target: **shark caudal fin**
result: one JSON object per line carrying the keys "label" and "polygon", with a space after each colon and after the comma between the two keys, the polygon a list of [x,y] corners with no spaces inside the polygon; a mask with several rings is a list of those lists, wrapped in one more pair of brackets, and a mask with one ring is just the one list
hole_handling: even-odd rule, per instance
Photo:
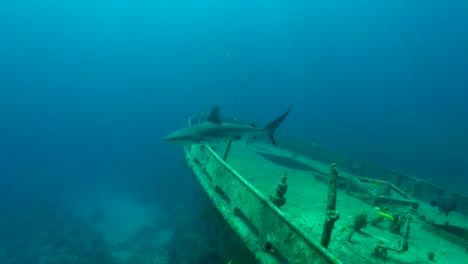
{"label": "shark caudal fin", "polygon": [[264,128],[266,133],[270,139],[273,145],[277,145],[275,140],[273,136],[273,134],[275,131],[281,124],[282,123],[289,113],[292,107],[289,107],[289,109],[279,117],[275,120],[273,121]]}

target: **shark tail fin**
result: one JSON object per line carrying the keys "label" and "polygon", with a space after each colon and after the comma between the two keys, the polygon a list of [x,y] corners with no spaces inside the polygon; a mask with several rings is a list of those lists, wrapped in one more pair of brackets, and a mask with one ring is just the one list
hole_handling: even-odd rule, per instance
{"label": "shark tail fin", "polygon": [[275,131],[281,124],[287,116],[289,113],[292,107],[289,107],[289,109],[279,117],[273,121],[264,128],[268,137],[269,137],[273,145],[277,145],[275,140],[273,136],[273,134]]}

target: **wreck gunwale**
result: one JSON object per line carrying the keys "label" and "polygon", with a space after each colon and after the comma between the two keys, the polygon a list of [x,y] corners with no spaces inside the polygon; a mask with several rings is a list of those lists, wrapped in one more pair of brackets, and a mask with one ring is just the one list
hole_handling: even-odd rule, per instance
{"label": "wreck gunwale", "polygon": [[[226,162],[211,148],[205,145],[193,145],[185,148],[186,156],[188,162],[203,187],[216,207],[232,227],[233,227],[252,253],[256,255],[258,263],[269,263],[271,259],[268,252],[264,252],[262,244],[270,243],[269,238],[273,241],[277,231],[281,235],[282,239],[276,239],[276,241],[287,239],[293,240],[296,237],[300,238],[292,243],[286,243],[282,245],[276,245],[276,249],[282,253],[281,256],[287,263],[299,263],[303,264],[310,263],[341,263],[339,260],[315,240],[294,224],[294,220],[276,207],[262,194],[239,173]],[[257,210],[257,217],[270,216],[268,220],[274,222],[266,225],[276,227],[270,229],[260,226],[259,229],[258,239],[252,244],[252,237],[248,237],[239,225],[234,219],[234,214],[235,208],[242,207],[246,208],[246,205],[230,205],[222,202],[223,198],[218,198],[215,194],[215,189],[220,187],[223,192],[229,192],[227,187],[223,185],[221,177],[232,177],[255,197],[257,201],[262,204],[262,208]],[[208,168],[213,165],[212,160],[219,164],[225,169],[227,173],[214,175],[210,175],[212,183],[208,185],[206,178],[202,174],[207,172]],[[280,223],[276,222],[271,216],[276,216],[280,219]],[[207,153],[211,159],[207,161],[203,152]],[[199,166],[204,162],[203,167]],[[236,188],[231,186],[231,190]],[[285,225],[287,230],[283,230]],[[223,181],[229,181],[227,178]]]}

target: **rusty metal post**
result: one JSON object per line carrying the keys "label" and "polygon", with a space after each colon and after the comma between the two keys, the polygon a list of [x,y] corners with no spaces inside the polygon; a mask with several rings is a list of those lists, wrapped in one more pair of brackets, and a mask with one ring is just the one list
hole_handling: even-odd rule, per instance
{"label": "rusty metal post", "polygon": [[321,244],[327,249],[330,242],[332,232],[334,227],[334,223],[339,219],[339,214],[335,211],[336,207],[337,191],[337,185],[338,173],[337,166],[334,162],[330,168],[328,188],[328,201],[327,205],[325,218],[322,235],[321,240]]}
{"label": "rusty metal post", "polygon": [[232,141],[233,140],[229,140],[227,144],[226,148],[223,155],[223,161],[226,161],[228,155],[231,147]]}

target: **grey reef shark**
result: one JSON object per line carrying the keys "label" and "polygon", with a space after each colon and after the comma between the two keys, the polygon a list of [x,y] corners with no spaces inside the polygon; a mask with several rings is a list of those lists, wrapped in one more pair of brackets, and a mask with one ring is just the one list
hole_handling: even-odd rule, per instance
{"label": "grey reef shark", "polygon": [[170,134],[163,139],[169,142],[186,145],[201,144],[215,144],[230,140],[241,140],[249,143],[257,135],[262,134],[266,134],[274,146],[276,143],[273,134],[290,112],[291,107],[279,117],[264,127],[263,128],[257,127],[253,124],[249,125],[239,124],[226,122],[222,122],[219,115],[219,108],[217,105],[205,119],[196,124],[185,127]]}

